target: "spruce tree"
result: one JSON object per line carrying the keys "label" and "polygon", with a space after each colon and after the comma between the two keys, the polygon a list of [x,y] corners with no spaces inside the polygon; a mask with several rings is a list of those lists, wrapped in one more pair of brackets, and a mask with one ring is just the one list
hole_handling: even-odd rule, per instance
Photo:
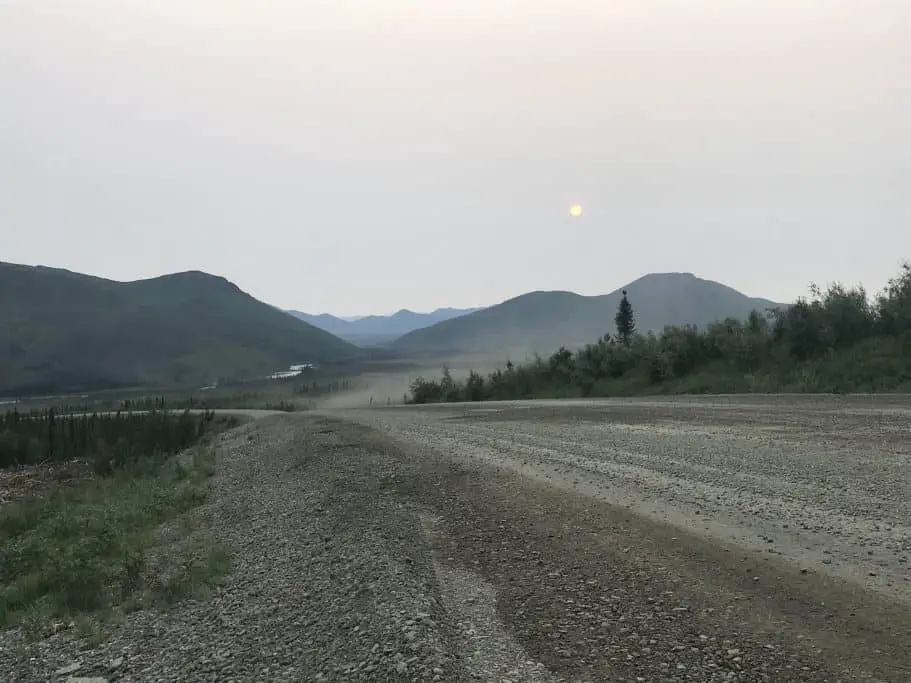
{"label": "spruce tree", "polygon": [[629,347],[635,329],[635,325],[633,309],[627,297],[627,291],[623,289],[621,299],[615,319],[617,333],[617,337],[624,346]]}

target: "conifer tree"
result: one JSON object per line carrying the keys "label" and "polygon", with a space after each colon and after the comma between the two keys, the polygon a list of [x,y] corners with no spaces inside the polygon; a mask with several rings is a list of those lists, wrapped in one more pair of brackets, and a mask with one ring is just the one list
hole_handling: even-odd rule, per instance
{"label": "conifer tree", "polygon": [[635,322],[633,309],[627,297],[627,291],[623,290],[621,299],[615,319],[617,333],[617,337],[624,346],[629,347],[633,335],[635,331]]}

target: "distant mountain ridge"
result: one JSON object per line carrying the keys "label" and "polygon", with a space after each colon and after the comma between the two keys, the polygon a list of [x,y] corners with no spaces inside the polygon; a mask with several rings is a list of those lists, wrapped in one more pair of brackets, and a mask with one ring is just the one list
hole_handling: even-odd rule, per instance
{"label": "distant mountain ridge", "polygon": [[396,340],[390,347],[401,352],[480,353],[552,352],[561,346],[579,347],[615,330],[614,319],[623,290],[627,290],[635,314],[637,331],[644,332],[650,330],[659,331],[668,325],[692,324],[702,326],[727,317],[745,318],[753,309],[763,310],[781,305],[766,299],[747,296],[721,283],[699,278],[691,273],[654,273],[642,277],[606,295],[585,296],[565,291],[537,291],[521,295],[485,309],[410,332]]}
{"label": "distant mountain ridge", "polygon": [[249,296],[223,277],[192,271],[131,282],[119,282],[59,269],[0,262],[0,395],[50,391],[209,382],[218,378],[256,376],[287,368],[292,363],[341,359],[360,353],[353,345]]}
{"label": "distant mountain ridge", "polygon": [[354,319],[345,319],[326,313],[316,315],[294,310],[286,311],[291,315],[354,344],[384,344],[415,330],[481,310],[477,308],[460,309],[456,308],[440,308],[428,313],[420,313],[402,309],[390,315],[370,315],[358,317]]}

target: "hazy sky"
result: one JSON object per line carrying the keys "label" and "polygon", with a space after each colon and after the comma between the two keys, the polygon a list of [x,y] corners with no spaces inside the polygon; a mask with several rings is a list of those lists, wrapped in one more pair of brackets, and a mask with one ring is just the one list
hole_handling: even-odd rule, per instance
{"label": "hazy sky", "polygon": [[[0,260],[49,265],[125,280],[194,268],[226,276],[256,297],[284,307],[346,314],[487,304],[533,289],[569,289],[588,294],[607,292],[649,271],[686,271],[725,282],[749,294],[787,301],[805,292],[810,281],[862,282],[877,290],[911,252],[911,1],[898,0],[0,0]],[[586,208],[583,219],[569,219],[566,209],[576,200]]]}

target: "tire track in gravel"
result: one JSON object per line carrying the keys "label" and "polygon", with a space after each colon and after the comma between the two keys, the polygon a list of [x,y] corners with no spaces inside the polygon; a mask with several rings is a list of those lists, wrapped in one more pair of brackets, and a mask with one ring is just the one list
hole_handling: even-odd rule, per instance
{"label": "tire track in gravel", "polygon": [[[480,680],[495,680],[501,683],[552,683],[558,680],[539,662],[534,661],[505,629],[497,616],[495,587],[483,580],[477,573],[453,566],[452,562],[441,563],[438,556],[434,563],[443,605],[459,639],[462,667],[468,678]],[[420,514],[424,535],[433,542],[441,544],[440,518],[424,512]]]}

